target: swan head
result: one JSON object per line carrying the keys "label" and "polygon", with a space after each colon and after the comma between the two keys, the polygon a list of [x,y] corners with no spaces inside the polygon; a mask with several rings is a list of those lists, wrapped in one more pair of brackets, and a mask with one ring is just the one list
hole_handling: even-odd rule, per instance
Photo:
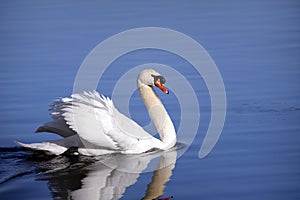
{"label": "swan head", "polygon": [[164,85],[166,81],[166,79],[161,75],[159,73],[152,69],[147,69],[140,72],[140,73],[138,77],[138,83],[144,85],[150,86],[151,87],[155,86],[162,90],[164,93],[169,94],[169,92],[167,88]]}

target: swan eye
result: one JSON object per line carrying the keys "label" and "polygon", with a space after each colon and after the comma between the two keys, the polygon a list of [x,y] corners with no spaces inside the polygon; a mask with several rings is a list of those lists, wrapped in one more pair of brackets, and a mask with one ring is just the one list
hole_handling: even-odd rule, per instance
{"label": "swan eye", "polygon": [[152,74],[151,76],[154,77],[154,82],[155,84],[158,80],[160,84],[165,84],[166,80],[163,76],[159,75],[156,76]]}

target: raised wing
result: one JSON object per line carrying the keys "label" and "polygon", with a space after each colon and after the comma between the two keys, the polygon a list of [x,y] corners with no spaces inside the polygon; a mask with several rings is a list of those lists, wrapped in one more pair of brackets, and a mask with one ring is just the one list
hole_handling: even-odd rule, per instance
{"label": "raised wing", "polygon": [[105,148],[123,151],[132,149],[140,143],[140,141],[150,141],[155,140],[157,143],[157,139],[154,138],[146,132],[136,123],[118,111],[114,106],[112,100],[106,97],[100,95],[95,91],[93,92],[85,92],[81,94],[73,94],[67,106],[62,109],[62,115],[69,126],[73,130],[83,139],[100,148]]}

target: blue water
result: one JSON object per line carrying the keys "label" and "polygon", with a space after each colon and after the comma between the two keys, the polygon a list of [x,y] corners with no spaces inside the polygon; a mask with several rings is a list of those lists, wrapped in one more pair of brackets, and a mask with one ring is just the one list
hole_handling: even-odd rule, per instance
{"label": "blue water", "polygon": [[[218,142],[210,154],[203,159],[198,159],[198,152],[208,127],[210,116],[210,106],[209,95],[202,78],[195,78],[195,72],[186,62],[171,54],[154,50],[134,52],[124,56],[112,64],[98,88],[99,92],[109,96],[112,88],[111,84],[121,76],[123,71],[113,70],[121,66],[125,69],[145,63],[153,62],[166,64],[170,66],[180,66],[184,75],[196,85],[197,97],[201,103],[200,107],[201,113],[200,127],[193,143],[168,172],[159,171],[156,173],[171,174],[169,181],[164,182],[160,188],[163,192],[162,197],[174,196],[174,199],[300,199],[300,193],[300,90],[299,85],[300,65],[300,3],[296,1],[254,1],[244,2],[236,1],[216,2],[212,3],[199,1],[189,2],[158,1],[144,2],[130,2],[66,1],[62,2],[46,1],[5,1],[1,2],[0,13],[0,145],[1,149],[0,166],[0,199],[80,199],[80,196],[74,197],[76,191],[86,198],[95,191],[110,191],[109,185],[91,190],[86,183],[89,177],[104,178],[103,173],[107,168],[97,161],[90,158],[59,156],[61,157],[45,157],[31,154],[16,146],[14,141],[35,142],[59,138],[51,134],[34,134],[34,130],[40,125],[49,120],[48,105],[57,97],[67,96],[72,93],[75,77],[80,65],[91,50],[102,41],[115,34],[133,28],[150,26],[174,29],[191,37],[203,46],[214,60],[223,78],[227,96],[227,114],[224,128]],[[146,195],[148,185],[155,176],[154,172],[135,174],[124,174],[114,171],[107,179],[116,185],[120,177],[128,182],[128,186],[121,192],[112,192],[116,199],[141,199]],[[132,118],[145,125],[149,119],[138,96],[135,93],[130,102]],[[180,111],[174,95],[169,97],[159,94],[166,106],[177,129],[180,119]],[[97,195],[92,195],[90,199],[97,199]],[[124,163],[130,163],[126,157]]]}

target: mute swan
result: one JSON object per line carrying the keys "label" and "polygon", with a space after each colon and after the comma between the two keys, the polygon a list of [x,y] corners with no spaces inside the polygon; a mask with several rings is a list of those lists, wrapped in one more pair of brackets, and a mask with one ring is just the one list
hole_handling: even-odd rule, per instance
{"label": "mute swan", "polygon": [[100,95],[96,91],[90,92],[86,92],[79,94],[72,94],[70,98],[62,98],[54,103],[50,109],[53,121],[49,122],[38,128],[36,132],[52,132],[65,137],[62,139],[39,143],[26,144],[19,142],[15,142],[19,145],[32,150],[38,150],[43,151],[48,154],[52,154],[59,155],[69,151],[75,147],[77,153],[85,155],[99,155],[117,152],[125,154],[137,154],[146,152],[152,149],[157,149],[166,150],[174,146],[176,142],[176,133],[172,122],[166,110],[153,89],[153,85],[157,87],[167,94],[170,93],[164,85],[166,79],[153,69],[145,69],[139,75],[137,81],[137,86],[144,103],[160,137],[160,140],[147,133],[144,129],[135,122],[119,112],[110,98]]}

